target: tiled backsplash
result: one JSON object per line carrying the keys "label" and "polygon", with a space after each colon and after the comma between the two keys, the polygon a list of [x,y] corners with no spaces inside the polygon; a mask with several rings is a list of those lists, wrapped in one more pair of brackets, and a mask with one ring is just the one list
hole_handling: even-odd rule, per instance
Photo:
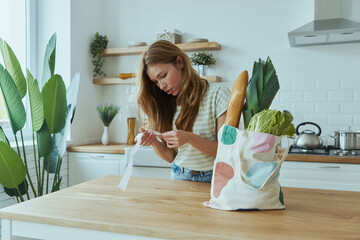
{"label": "tiled backsplash", "polygon": [[[317,124],[321,127],[322,131],[321,137],[325,144],[329,145],[333,144],[333,139],[328,135],[333,135],[335,130],[347,130],[350,126],[352,130],[359,130],[360,126],[360,81],[355,79],[335,80],[322,80],[312,79],[308,80],[304,79],[283,80],[279,76],[280,85],[280,89],[273,102],[271,109],[284,110],[288,110],[293,114],[295,127],[302,122],[313,122]],[[111,136],[114,141],[126,142],[127,134],[127,125],[126,121],[128,108],[134,105],[135,89],[135,85],[122,85],[124,86],[108,87],[104,90],[104,102],[111,102],[115,104],[121,104],[120,115],[116,117],[111,126]],[[309,128],[314,131],[318,130],[309,124],[298,129],[301,131]],[[220,82],[225,86],[231,89],[234,82]]]}

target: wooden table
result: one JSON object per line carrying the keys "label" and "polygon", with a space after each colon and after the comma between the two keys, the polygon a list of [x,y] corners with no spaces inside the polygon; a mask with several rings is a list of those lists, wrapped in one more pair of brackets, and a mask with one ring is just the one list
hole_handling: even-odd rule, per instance
{"label": "wooden table", "polygon": [[216,210],[204,207],[202,203],[210,198],[210,184],[206,183],[172,180],[137,178],[131,178],[127,189],[124,193],[117,186],[121,178],[117,176],[106,176],[101,178],[67,188],[58,192],[8,207],[0,210],[0,218],[2,218],[2,234],[4,240],[11,239],[11,235],[25,236],[34,238],[49,239],[149,239],[157,238],[174,239],[333,239],[360,239],[360,192],[354,192],[291,188],[283,188],[286,210],[241,212]]}

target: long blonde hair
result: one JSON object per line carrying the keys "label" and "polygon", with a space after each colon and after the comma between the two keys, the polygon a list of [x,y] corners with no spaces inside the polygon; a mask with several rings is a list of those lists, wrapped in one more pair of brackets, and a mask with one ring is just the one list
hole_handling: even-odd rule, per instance
{"label": "long blonde hair", "polygon": [[[174,117],[178,105],[182,107],[179,115],[175,122],[176,128],[180,130],[192,131],[195,120],[198,113],[203,94],[208,85],[206,81],[201,79],[192,66],[189,58],[180,48],[168,41],[160,40],[149,46],[142,56],[139,65],[137,77],[137,100],[138,104],[148,119],[148,128],[161,132],[172,130]],[[175,65],[178,55],[183,59],[182,80],[179,94],[176,96],[169,95],[156,86],[150,79],[146,72],[149,65],[157,63],[171,64]]]}

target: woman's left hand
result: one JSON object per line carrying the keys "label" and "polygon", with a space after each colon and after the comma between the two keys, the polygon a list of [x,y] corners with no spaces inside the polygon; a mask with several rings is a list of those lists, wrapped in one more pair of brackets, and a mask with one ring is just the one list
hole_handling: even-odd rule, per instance
{"label": "woman's left hand", "polygon": [[166,141],[167,145],[168,148],[172,149],[180,147],[187,143],[188,143],[192,133],[190,132],[185,131],[181,130],[174,130],[166,132],[165,132],[159,135],[159,137],[165,141]]}

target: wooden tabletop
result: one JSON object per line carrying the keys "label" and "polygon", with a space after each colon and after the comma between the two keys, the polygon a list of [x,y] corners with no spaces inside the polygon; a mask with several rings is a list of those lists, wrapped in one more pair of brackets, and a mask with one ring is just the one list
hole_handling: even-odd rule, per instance
{"label": "wooden tabletop", "polygon": [[107,176],[67,188],[57,192],[5,208],[0,210],[0,218],[88,229],[169,239],[272,239],[276,240],[287,239],[360,239],[360,192],[334,191],[313,189],[283,188],[286,210],[240,212],[218,210],[205,207],[201,204],[210,198],[210,184],[206,183],[172,180],[137,178],[131,178],[126,191],[121,191],[117,186],[121,178],[117,176]]}

